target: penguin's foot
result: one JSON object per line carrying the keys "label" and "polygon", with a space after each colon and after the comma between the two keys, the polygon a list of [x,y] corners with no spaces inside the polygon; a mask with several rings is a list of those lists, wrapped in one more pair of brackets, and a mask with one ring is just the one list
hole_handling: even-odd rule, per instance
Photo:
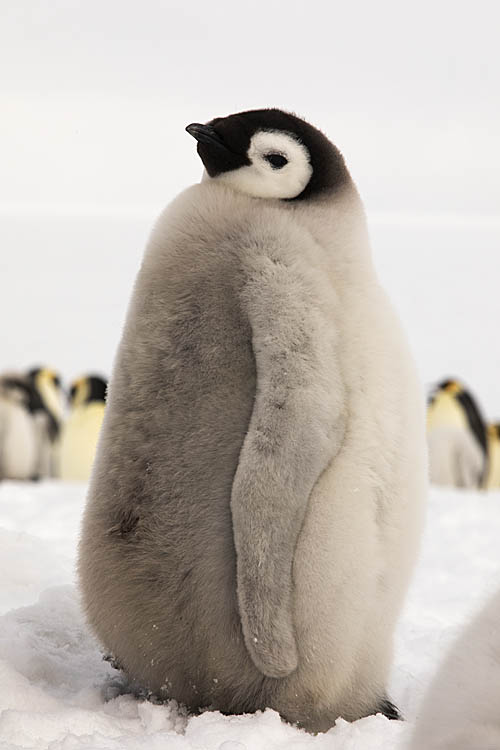
{"label": "penguin's foot", "polygon": [[134,694],[127,677],[123,673],[113,677],[109,677],[102,686],[101,691],[102,698],[106,702],[110,701],[121,695]]}
{"label": "penguin's foot", "polygon": [[111,653],[106,653],[102,656],[103,660],[109,663],[113,669],[115,669],[119,671],[123,671],[123,668],[121,664],[117,658]]}
{"label": "penguin's foot", "polygon": [[380,713],[387,717],[390,720],[403,720],[403,718],[396,706],[386,697],[382,699],[377,708],[377,713]]}

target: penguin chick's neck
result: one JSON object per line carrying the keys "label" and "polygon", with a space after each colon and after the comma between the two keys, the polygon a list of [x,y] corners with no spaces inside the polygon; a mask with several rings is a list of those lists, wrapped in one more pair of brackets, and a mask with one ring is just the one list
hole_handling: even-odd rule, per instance
{"label": "penguin chick's neck", "polygon": [[204,125],[194,123],[186,128],[198,142],[198,153],[210,178],[252,197],[298,201],[324,196],[352,183],[342,156],[336,147],[321,132],[305,121],[281,110],[271,109],[245,112],[222,118],[217,118]]}

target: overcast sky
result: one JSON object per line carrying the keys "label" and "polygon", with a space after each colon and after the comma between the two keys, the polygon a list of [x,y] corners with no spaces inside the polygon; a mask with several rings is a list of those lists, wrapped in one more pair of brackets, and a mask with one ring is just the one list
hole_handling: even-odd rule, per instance
{"label": "overcast sky", "polygon": [[500,178],[500,70],[498,46],[500,19],[499,2],[405,2],[398,0],[371,2],[241,2],[194,0],[180,2],[95,0],[34,2],[23,0],[1,0],[0,45],[1,105],[0,128],[0,203],[4,211],[89,210],[93,212],[157,210],[185,186],[199,179],[201,169],[192,139],[183,131],[186,124],[248,108],[277,105],[300,113],[324,130],[343,152],[369,211],[498,214]]}
{"label": "overcast sky", "polygon": [[224,0],[186,0],[182,2],[93,0],[0,0],[0,318],[10,324],[0,329],[0,369],[48,363],[70,378],[93,369],[109,374],[133,281],[148,233],[158,212],[182,189],[200,178],[202,170],[193,139],[183,130],[187,124],[249,108],[276,106],[296,111],[324,130],[343,152],[369,213],[376,266],[403,320],[425,382],[456,374],[474,387],[490,416],[500,417],[498,326],[499,317],[500,183],[500,6],[499,2],[353,1],[312,0],[246,3]]}

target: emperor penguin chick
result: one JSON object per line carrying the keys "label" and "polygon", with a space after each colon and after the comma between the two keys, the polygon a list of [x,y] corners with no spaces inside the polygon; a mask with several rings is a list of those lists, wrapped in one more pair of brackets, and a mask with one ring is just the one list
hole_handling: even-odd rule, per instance
{"label": "emperor penguin chick", "polygon": [[88,375],[77,380],[71,385],[69,401],[70,411],[62,429],[59,460],[59,474],[62,479],[87,481],[90,476],[104,414],[107,382],[101,377],[94,375]]}
{"label": "emperor penguin chick", "polygon": [[486,426],[478,404],[469,391],[456,379],[447,379],[438,384],[429,398],[427,414],[427,437],[428,441],[430,478],[433,484],[468,488],[477,488],[481,486],[487,473],[488,457],[488,446]]}
{"label": "emperor penguin chick", "polygon": [[373,270],[362,205],[339,150],[319,130],[294,115],[271,109],[245,112],[188,127],[206,170],[205,180],[182,193],[165,211],[154,228],[135,287],[110,384],[109,398],[85,511],[79,555],[80,582],[87,616],[99,638],[135,683],[165,698],[173,697],[193,710],[206,706],[237,714],[272,707],[286,719],[314,732],[328,730],[339,715],[351,720],[378,711],[398,715],[386,697],[394,627],[417,551],[426,486],[424,403],[404,336]]}

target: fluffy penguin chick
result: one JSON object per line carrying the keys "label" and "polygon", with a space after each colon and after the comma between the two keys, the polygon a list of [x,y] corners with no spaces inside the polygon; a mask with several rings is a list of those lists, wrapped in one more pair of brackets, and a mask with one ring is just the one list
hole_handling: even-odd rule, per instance
{"label": "fluffy penguin chick", "polygon": [[498,625],[500,620],[500,593],[496,593],[471,623],[467,625],[450,650],[431,685],[424,699],[409,750],[500,750],[500,633]]}
{"label": "fluffy penguin chick", "polygon": [[488,458],[488,446],[486,425],[478,405],[468,390],[456,380],[447,379],[437,385],[429,400],[427,412],[427,438],[428,442],[430,475],[431,482],[438,485],[473,488],[481,487],[487,472]]}
{"label": "fluffy penguin chick", "polygon": [[19,480],[32,479],[38,477],[38,435],[33,416],[40,406],[38,395],[25,375],[18,373],[6,373],[0,377],[0,479],[15,479]]}
{"label": "fluffy penguin chick", "polygon": [[59,472],[61,479],[87,481],[90,476],[104,414],[106,387],[106,381],[100,377],[92,375],[80,378],[72,384],[70,392],[70,413],[62,429],[59,460]]}
{"label": "fluffy penguin chick", "polygon": [[288,720],[314,731],[327,730],[339,715],[352,720],[379,710],[397,716],[385,694],[394,627],[416,553],[426,486],[424,404],[403,334],[372,268],[362,205],[339,151],[321,132],[295,116],[275,109],[246,112],[188,127],[206,169],[205,179],[179,196],[157,221],[138,277],[117,357],[84,519],[79,557],[80,579],[87,615],[96,633],[135,682],[161,696],[175,698],[193,710],[204,706],[235,713],[272,707]]}

